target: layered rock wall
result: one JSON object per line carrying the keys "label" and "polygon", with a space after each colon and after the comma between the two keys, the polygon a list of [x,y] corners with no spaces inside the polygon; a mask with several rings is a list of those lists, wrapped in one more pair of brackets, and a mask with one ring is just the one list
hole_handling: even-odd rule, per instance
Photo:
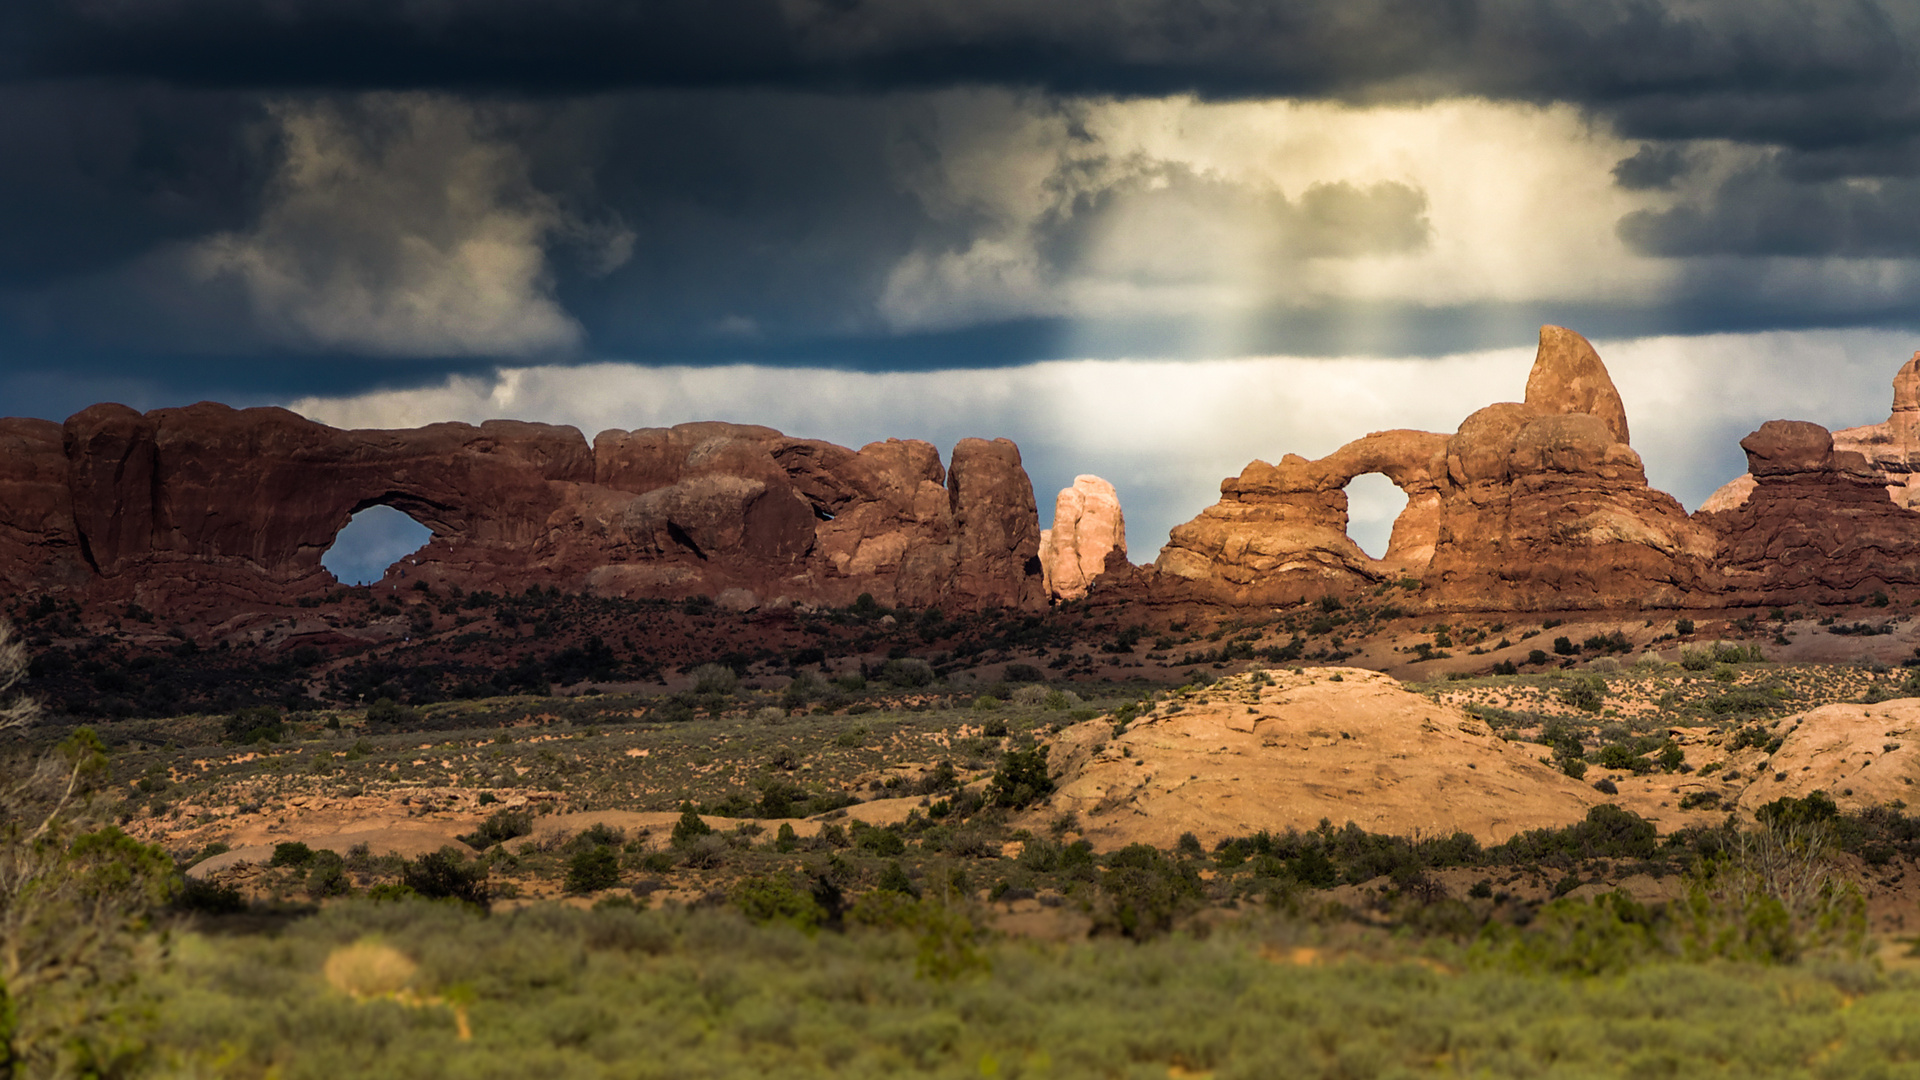
{"label": "layered rock wall", "polygon": [[947,470],[927,443],[890,440],[855,451],[758,427],[714,423],[601,434],[590,447],[574,428],[506,421],[389,431],[336,430],[280,409],[237,410],[206,403],[142,414],[116,404],[91,407],[60,425],[34,420],[0,420],[0,581],[16,593],[63,589],[165,609],[289,602],[335,585],[319,561],[354,513],[378,504],[400,509],[431,530],[433,539],[396,572],[410,579],[477,589],[519,589],[534,583],[645,597],[717,596],[748,606],[771,600],[844,604],[867,592],[886,604],[1035,607],[1045,604],[1032,488],[1012,443],[964,440]]}
{"label": "layered rock wall", "polygon": [[1770,421],[1741,441],[1747,455],[1752,488],[1744,500],[1720,510],[1704,509],[1695,517],[1718,537],[1716,560],[1724,573],[1729,603],[1846,602],[1887,587],[1920,584],[1920,515],[1897,503],[1888,490],[1883,471],[1859,453],[1835,448],[1837,439],[1820,425],[1799,421]]}

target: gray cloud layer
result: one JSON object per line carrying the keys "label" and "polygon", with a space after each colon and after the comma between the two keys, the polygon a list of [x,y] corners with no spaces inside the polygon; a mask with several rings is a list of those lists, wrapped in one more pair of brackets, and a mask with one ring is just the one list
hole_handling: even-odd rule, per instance
{"label": "gray cloud layer", "polygon": [[[1611,334],[1785,326],[1916,323],[1920,313],[1920,6],[1905,0],[694,0],[140,0],[19,0],[0,9],[0,376],[154,377],[202,387],[256,373],[262,357],[326,362],[342,381],[380,378],[342,360],[404,358],[422,368],[496,358],[737,359],[887,368],[1022,362],[1044,357],[1446,351],[1505,341],[1548,319]],[[1205,105],[1272,99],[1348,109],[1273,119]],[[1551,140],[1569,167],[1516,162],[1531,140]],[[1450,147],[1410,148],[1445,123]]]}

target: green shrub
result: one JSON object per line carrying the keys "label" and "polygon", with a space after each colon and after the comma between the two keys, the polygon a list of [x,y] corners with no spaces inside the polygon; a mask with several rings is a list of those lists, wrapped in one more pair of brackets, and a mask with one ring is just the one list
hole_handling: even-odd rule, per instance
{"label": "green shrub", "polygon": [[352,884],[347,874],[344,858],[334,851],[323,849],[314,853],[306,880],[306,890],[313,899],[321,899],[346,895],[352,893]]}
{"label": "green shrub", "polygon": [[671,834],[671,843],[678,848],[685,848],[696,839],[713,833],[712,827],[706,824],[690,802],[683,802],[681,808],[681,817],[676,823]]}
{"label": "green shrub", "polygon": [[1115,933],[1134,939],[1151,938],[1171,930],[1177,917],[1198,905],[1202,892],[1196,871],[1189,865],[1173,859],[1148,844],[1133,844],[1110,855],[1098,883],[1098,889],[1088,906],[1096,932]]}
{"label": "green shrub", "polygon": [[786,875],[746,876],[734,885],[729,896],[730,902],[748,918],[757,923],[783,922],[811,932],[826,922],[828,912],[812,894],[796,887]]}
{"label": "green shrub", "polygon": [[1559,700],[1563,703],[1586,712],[1599,712],[1604,704],[1606,693],[1606,683],[1596,675],[1575,679],[1559,692]]}
{"label": "green shrub", "polygon": [[896,859],[888,863],[874,886],[876,890],[907,895],[918,898],[920,891],[902,866]]}
{"label": "green shrub", "polygon": [[1511,930],[1498,923],[1489,924],[1475,953],[1521,971],[1590,976],[1622,972],[1664,951],[1652,911],[1618,890],[1586,900],[1559,897],[1542,906],[1535,918],[1522,930]]}
{"label": "green shrub", "polygon": [[278,741],[284,736],[284,721],[279,711],[269,705],[240,709],[226,719],[224,726],[226,740],[242,744],[249,744],[270,741]]}
{"label": "green shrub", "polygon": [[403,883],[416,894],[429,899],[455,899],[485,908],[489,898],[488,870],[484,864],[470,861],[456,848],[449,846],[434,852],[421,855],[403,869]]}
{"label": "green shrub", "polygon": [[303,842],[291,841],[276,844],[268,865],[272,867],[286,867],[299,868],[307,866],[313,859],[315,853]]}
{"label": "green shrub", "polygon": [[709,663],[700,665],[692,670],[693,688],[694,692],[700,694],[732,695],[738,687],[739,677],[732,668],[721,664]]}
{"label": "green shrub", "polygon": [[1055,786],[1048,772],[1047,759],[1049,747],[1036,746],[1025,750],[1014,749],[1007,752],[989,785],[989,801],[994,805],[1018,809],[1031,805],[1053,793]]}
{"label": "green shrub", "polygon": [[884,857],[897,856],[905,852],[905,842],[898,833],[890,829],[874,827],[861,827],[861,823],[856,823],[853,835],[855,846],[860,849]]}
{"label": "green shrub", "polygon": [[611,846],[594,846],[576,853],[570,860],[565,880],[565,888],[569,893],[580,894],[595,892],[617,886],[620,878],[619,857]]}
{"label": "green shrub", "polygon": [[1530,830],[1488,850],[1486,854],[1490,861],[1510,865],[1545,863],[1558,855],[1578,859],[1605,858],[1650,858],[1658,848],[1657,828],[1652,823],[1632,812],[1610,804],[1602,804],[1591,808],[1582,822],[1559,829]]}
{"label": "green shrub", "polygon": [[472,833],[458,837],[461,841],[476,849],[482,850],[518,837],[530,835],[532,831],[532,814],[526,810],[503,809],[492,814]]}
{"label": "green shrub", "polygon": [[173,898],[173,905],[179,910],[214,915],[236,914],[247,910],[248,904],[241,892],[235,887],[200,878],[184,877]]}
{"label": "green shrub", "polygon": [[888,660],[881,670],[880,679],[894,689],[913,689],[927,686],[934,681],[935,674],[931,666],[924,660],[909,657]]}

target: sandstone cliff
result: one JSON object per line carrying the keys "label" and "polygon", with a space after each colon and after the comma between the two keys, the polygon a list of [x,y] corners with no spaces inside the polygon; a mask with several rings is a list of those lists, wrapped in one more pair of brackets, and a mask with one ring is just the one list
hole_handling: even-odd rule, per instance
{"label": "sandstone cliff", "polygon": [[402,510],[433,531],[431,541],[396,572],[407,578],[471,589],[518,590],[532,583],[648,597],[725,596],[741,607],[779,599],[845,605],[864,592],[887,604],[1034,608],[1044,605],[1036,504],[1017,449],[1008,441],[963,440],[946,469],[929,444],[891,440],[852,450],[757,427],[712,423],[600,435],[590,447],[576,429],[503,420],[393,431],[332,429],[281,409],[235,409],[207,403],[142,414],[118,405],[95,405],[59,425],[33,420],[0,420],[0,580],[17,593],[63,589],[98,598],[130,598],[156,610],[289,602],[335,585],[319,560],[354,513],[380,503]]}

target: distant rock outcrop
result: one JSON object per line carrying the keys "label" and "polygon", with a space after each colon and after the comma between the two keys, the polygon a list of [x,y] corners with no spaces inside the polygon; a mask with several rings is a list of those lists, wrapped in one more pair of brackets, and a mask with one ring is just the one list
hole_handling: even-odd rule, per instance
{"label": "distant rock outcrop", "polygon": [[[1620,399],[1598,355],[1580,334],[1544,326],[1524,403],[1499,403],[1476,412],[1451,436],[1412,430],[1370,434],[1315,462],[1289,454],[1277,466],[1258,461],[1222,485],[1222,500],[1175,530],[1156,563],[1158,594],[1238,604],[1288,602],[1410,575],[1426,582],[1428,602],[1443,606],[1510,610],[1679,603],[1711,585],[1712,540],[1671,497],[1648,487],[1639,457],[1627,444],[1627,422]],[[1384,474],[1409,497],[1384,558],[1373,560],[1348,538],[1345,486],[1354,476],[1373,472]]]}
{"label": "distant rock outcrop", "polygon": [[[1832,446],[1837,451],[1857,453],[1881,478],[1894,504],[1912,510],[1920,499],[1920,352],[1916,352],[1897,372],[1892,383],[1892,410],[1887,421],[1831,432]],[[1755,477],[1750,473],[1735,478],[1714,492],[1700,507],[1698,512],[1720,512],[1734,509],[1746,500],[1755,489]]]}
{"label": "distant rock outcrop", "polygon": [[1837,449],[1829,431],[1810,422],[1775,420],[1743,439],[1753,486],[1746,499],[1725,510],[1702,510],[1695,518],[1718,537],[1716,560],[1724,575],[1729,601],[1746,603],[1833,602],[1854,599],[1886,586],[1920,584],[1920,514],[1897,505],[1888,492],[1884,474],[1857,452]]}
{"label": "distant rock outcrop", "polygon": [[1056,600],[1073,600],[1086,596],[1093,581],[1105,572],[1115,554],[1123,561],[1127,553],[1124,516],[1115,488],[1103,478],[1083,474],[1057,495],[1052,529],[1042,531],[1039,552],[1049,594]]}
{"label": "distant rock outcrop", "polygon": [[64,589],[86,597],[132,599],[156,611],[288,603],[335,586],[319,562],[351,515],[376,504],[398,508],[432,530],[431,541],[394,572],[407,579],[472,589],[518,590],[534,583],[637,597],[723,596],[736,607],[773,600],[847,605],[864,592],[889,605],[1034,608],[1044,605],[1036,507],[1017,449],[1008,441],[964,440],[946,470],[929,444],[891,440],[855,451],[758,427],[713,423],[599,435],[591,448],[574,428],[503,420],[392,431],[334,429],[277,408],[239,410],[205,403],[143,414],[116,404],[93,406],[59,425],[33,420],[0,420],[0,579],[17,593]]}

